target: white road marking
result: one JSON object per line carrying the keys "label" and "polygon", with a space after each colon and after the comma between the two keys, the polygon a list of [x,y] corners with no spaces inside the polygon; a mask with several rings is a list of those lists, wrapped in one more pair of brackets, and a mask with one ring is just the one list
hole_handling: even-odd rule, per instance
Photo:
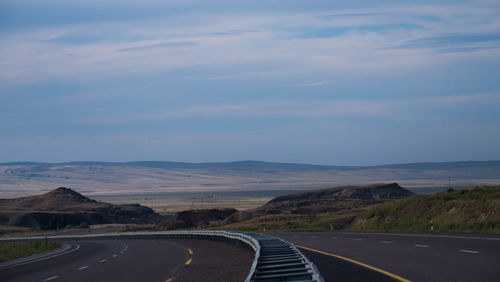
{"label": "white road marking", "polygon": [[89,267],[87,266],[81,266],[83,267],[79,267],[78,270],[83,270]]}
{"label": "white road marking", "polygon": [[309,238],[317,238],[317,236],[309,236]]}
{"label": "white road marking", "polygon": [[123,254],[124,251],[122,251],[124,250],[120,251],[120,254]]}
{"label": "white road marking", "polygon": [[59,276],[57,275],[53,276],[52,276],[41,281],[48,281],[53,280],[59,278]]}
{"label": "white road marking", "polygon": [[389,241],[381,241],[381,243],[387,244],[391,244],[393,242]]}
{"label": "white road marking", "polygon": [[101,261],[100,259],[100,263],[103,263],[107,261],[106,259],[102,259]]}
{"label": "white road marking", "polygon": [[363,239],[357,238],[358,239],[354,239],[352,240],[359,241],[363,241]]}
{"label": "white road marking", "polygon": [[419,244],[415,244],[415,247],[419,247],[426,248],[430,246],[427,245]]}
{"label": "white road marking", "polygon": [[462,249],[458,251],[466,253],[471,253],[475,254],[479,253],[479,251],[475,251],[471,250]]}
{"label": "white road marking", "polygon": [[118,256],[115,254],[113,254],[112,257],[115,258]]}

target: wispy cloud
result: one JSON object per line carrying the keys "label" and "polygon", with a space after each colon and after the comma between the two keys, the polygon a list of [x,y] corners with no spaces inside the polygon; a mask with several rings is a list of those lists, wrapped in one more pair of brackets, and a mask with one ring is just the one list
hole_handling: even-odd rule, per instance
{"label": "wispy cloud", "polygon": [[[411,68],[429,67],[434,64],[463,59],[460,55],[445,58],[433,50],[452,54],[462,52],[475,51],[474,55],[489,58],[500,53],[498,29],[499,25],[496,8],[478,7],[474,2],[457,5],[431,5],[355,8],[327,11],[286,11],[266,14],[242,10],[229,14],[183,12],[166,18],[154,17],[150,20],[132,17],[128,20],[73,23],[64,25],[27,28],[3,35],[0,58],[0,80],[11,82],[23,82],[61,78],[79,80],[128,75],[132,73],[148,73],[186,67],[195,65],[212,67],[251,64],[262,64],[269,71],[281,70],[285,76],[287,71],[283,66],[306,74],[315,71],[331,71],[388,72]],[[222,77],[232,76],[234,71],[227,67],[227,73],[218,75]]]}
{"label": "wispy cloud", "polygon": [[309,87],[320,86],[332,84],[337,83],[337,81],[331,80],[329,81],[319,81],[304,83],[299,84],[298,86],[301,87]]}
{"label": "wispy cloud", "polygon": [[[459,95],[408,99],[399,99],[344,100],[300,101],[284,101],[252,102],[232,104],[202,104],[179,108],[166,108],[160,111],[144,113],[139,113],[122,115],[118,114],[104,115],[96,117],[74,118],[66,121],[70,123],[82,124],[106,124],[139,123],[155,121],[190,119],[219,118],[284,118],[309,119],[342,118],[340,119],[354,118],[398,120],[421,119],[423,113],[434,111],[445,110],[449,108],[463,109],[465,107],[477,107],[481,105],[487,108],[498,108],[500,104],[500,93],[486,93],[482,94]],[[3,122],[11,124],[12,120]],[[20,121],[15,121],[18,126]]]}
{"label": "wispy cloud", "polygon": [[397,49],[401,48],[406,49],[416,49],[425,48],[434,49],[441,53],[464,52],[468,52],[479,51],[485,49],[489,49],[500,48],[500,34],[448,34],[444,35],[424,38],[410,40],[400,45],[391,48]]}
{"label": "wispy cloud", "polygon": [[121,52],[126,52],[135,51],[133,52],[141,51],[145,51],[149,50],[165,48],[180,47],[190,47],[198,45],[194,42],[186,41],[182,41],[180,42],[171,42],[155,44],[147,45],[143,46],[131,47],[119,49],[116,51]]}
{"label": "wispy cloud", "polygon": [[500,105],[500,93],[479,93],[481,94],[458,95],[445,96],[429,98],[425,100],[431,103],[435,103],[443,105],[471,104],[475,105],[479,103],[489,105]]}

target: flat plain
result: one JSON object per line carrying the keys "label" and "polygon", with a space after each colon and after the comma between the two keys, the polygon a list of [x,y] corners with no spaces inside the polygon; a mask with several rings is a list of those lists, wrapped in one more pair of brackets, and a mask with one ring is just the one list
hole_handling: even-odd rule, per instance
{"label": "flat plain", "polygon": [[53,164],[41,163],[0,163],[0,198],[11,198],[38,194],[50,191],[58,187],[69,187],[90,198],[118,204],[127,203],[138,203],[153,207],[157,212],[165,213],[194,208],[232,207],[242,210],[257,207],[274,197],[295,191],[299,191],[349,185],[365,185],[375,183],[391,183],[396,182],[407,189],[419,193],[431,192],[445,189],[450,185],[455,188],[480,185],[500,185],[500,161],[473,162],[422,163],[359,167],[272,163],[255,161],[244,161],[228,163],[193,163],[147,162],[117,163],[87,162]]}

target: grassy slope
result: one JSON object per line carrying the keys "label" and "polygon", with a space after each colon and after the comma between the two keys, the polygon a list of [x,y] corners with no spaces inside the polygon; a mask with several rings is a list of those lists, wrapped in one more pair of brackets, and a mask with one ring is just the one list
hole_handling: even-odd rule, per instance
{"label": "grassy slope", "polygon": [[309,215],[266,215],[240,222],[220,227],[222,229],[228,229],[250,231],[263,231],[265,225],[267,231],[329,231],[332,223],[334,230],[362,231],[425,232],[430,231],[430,219],[434,221],[434,232],[462,232],[500,234],[500,186],[476,188],[471,190],[458,190],[451,192],[444,192],[422,195],[417,195],[407,198],[357,209],[340,211],[340,212]]}
{"label": "grassy slope", "polygon": [[282,231],[330,231],[330,224],[332,224],[334,229],[337,230],[342,229],[349,225],[355,218],[359,214],[366,210],[366,208],[361,208],[354,210],[348,210],[340,212],[330,213],[325,213],[306,215],[287,214],[265,215],[248,220],[219,227],[217,229],[225,229],[247,231],[263,231],[265,225],[266,231],[273,231],[277,232]]}
{"label": "grassy slope", "polygon": [[35,254],[44,252],[59,248],[61,247],[61,243],[53,242],[48,242],[46,245],[45,242],[39,241],[31,241],[29,242],[4,242],[0,243],[0,262],[2,262],[10,260],[29,256]]}
{"label": "grassy slope", "polygon": [[484,187],[472,189],[423,195],[418,195],[408,198],[382,204],[362,213],[349,229],[363,231],[395,231],[422,232],[430,230],[430,221],[433,220],[435,232],[461,232],[484,233],[500,233],[500,186],[494,187]]}

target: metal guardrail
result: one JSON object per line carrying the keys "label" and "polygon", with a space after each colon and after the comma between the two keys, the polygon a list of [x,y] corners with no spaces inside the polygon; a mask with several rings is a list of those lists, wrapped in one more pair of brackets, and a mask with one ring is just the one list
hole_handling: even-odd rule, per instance
{"label": "metal guardrail", "polygon": [[[51,239],[73,239],[123,237],[137,237],[158,236],[170,238],[190,238],[220,240],[220,239],[242,243],[253,250],[255,254],[252,266],[244,282],[265,281],[307,281],[322,282],[324,281],[314,264],[307,259],[292,243],[285,242],[281,239],[267,235],[256,233],[246,233],[226,231],[156,231],[154,232],[135,232],[109,233],[90,235],[64,235],[50,236]],[[35,240],[47,238],[44,236],[34,236],[32,237],[0,238],[0,241],[15,240]]]}
{"label": "metal guardrail", "polygon": [[293,244],[272,236],[256,233],[245,233],[258,241],[260,246],[260,251],[259,256],[256,255],[257,264],[252,276],[246,281],[315,281],[320,282],[324,281],[315,265],[306,258]]}

